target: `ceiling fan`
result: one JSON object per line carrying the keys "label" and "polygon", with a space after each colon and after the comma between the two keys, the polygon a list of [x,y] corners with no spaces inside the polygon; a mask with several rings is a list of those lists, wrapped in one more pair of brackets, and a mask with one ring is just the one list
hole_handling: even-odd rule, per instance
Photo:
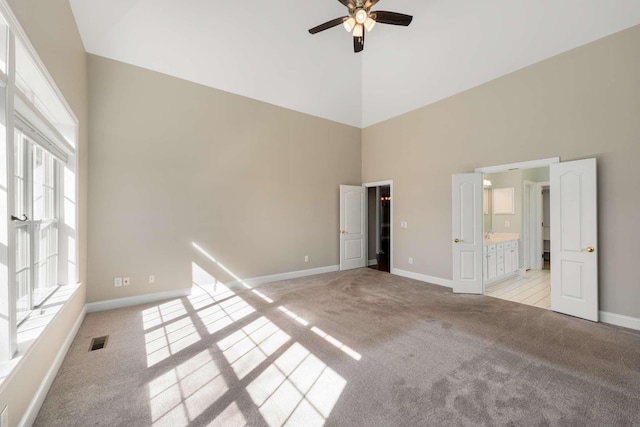
{"label": "ceiling fan", "polygon": [[409,15],[394,12],[382,11],[371,11],[371,7],[377,4],[380,0],[337,0],[342,4],[348,8],[348,16],[337,18],[317,26],[309,30],[310,34],[315,34],[342,24],[347,31],[353,34],[354,46],[354,52],[361,52],[364,48],[364,41],[365,29],[370,32],[377,23],[404,26],[408,26],[412,21],[413,17]]}

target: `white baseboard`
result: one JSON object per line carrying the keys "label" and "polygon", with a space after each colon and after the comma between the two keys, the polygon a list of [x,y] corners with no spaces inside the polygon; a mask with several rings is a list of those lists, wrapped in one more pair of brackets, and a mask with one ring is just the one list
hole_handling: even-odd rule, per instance
{"label": "white baseboard", "polygon": [[139,305],[169,299],[179,298],[191,295],[191,288],[186,289],[182,289],[136,296],[122,298],[89,303],[86,304],[85,309],[87,313],[102,311]]}
{"label": "white baseboard", "polygon": [[329,266],[305,270],[296,271],[263,276],[245,279],[241,281],[231,281],[226,283],[227,285],[231,285],[243,283],[251,287],[275,281],[292,279],[332,272],[339,271],[339,265],[332,265],[334,266]]}
{"label": "white baseboard", "polygon": [[66,355],[85,317],[85,309],[83,308],[80,312],[72,328],[68,333],[53,362],[49,368],[38,389],[18,425],[22,427],[32,426],[38,414],[50,388]]}
{"label": "white baseboard", "polygon": [[390,272],[393,274],[425,282],[451,288],[453,287],[452,281],[450,280],[422,274],[403,270],[395,268]]}
{"label": "white baseboard", "polygon": [[377,265],[377,259],[371,259],[369,260],[368,261],[368,266]]}
{"label": "white baseboard", "polygon": [[[87,313],[102,311],[139,305],[169,299],[185,297],[191,295],[191,288],[171,291],[121,298],[90,303],[86,304],[85,308]],[[311,269],[251,278],[242,280],[243,283],[249,286],[254,286],[275,281],[291,279],[326,273],[330,272],[339,271],[339,265],[334,265],[325,267]],[[227,285],[240,284],[240,281],[231,281],[226,283]]]}
{"label": "white baseboard", "polygon": [[638,318],[617,314],[608,312],[600,311],[599,314],[599,321],[610,324],[624,327],[636,330],[640,330],[640,318]]}

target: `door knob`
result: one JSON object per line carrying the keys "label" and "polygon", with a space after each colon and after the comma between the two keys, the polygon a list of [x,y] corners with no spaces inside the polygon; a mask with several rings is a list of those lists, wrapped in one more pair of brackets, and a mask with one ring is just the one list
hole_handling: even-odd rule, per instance
{"label": "door knob", "polygon": [[582,251],[585,251],[591,253],[595,251],[595,250],[592,246],[588,246],[587,248]]}
{"label": "door knob", "polygon": [[463,240],[456,238],[454,240],[455,243],[463,242]]}

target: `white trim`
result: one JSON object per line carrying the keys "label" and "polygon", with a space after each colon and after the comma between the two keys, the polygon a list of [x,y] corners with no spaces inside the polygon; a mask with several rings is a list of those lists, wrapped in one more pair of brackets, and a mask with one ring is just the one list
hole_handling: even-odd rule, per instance
{"label": "white trim", "polygon": [[[64,163],[67,163],[67,158],[69,153],[73,154],[77,151],[67,140],[62,134],[21,91],[17,90],[15,94],[18,101],[24,105],[18,105],[17,109],[14,105],[14,112],[18,119],[17,123],[22,131],[27,134],[35,133],[39,138],[44,140],[44,142],[39,141],[45,149],[49,150],[48,146],[51,146],[57,153],[59,157],[63,157]],[[33,117],[26,117],[30,115]]]}
{"label": "white trim", "polygon": [[90,303],[87,303],[85,307],[87,313],[90,313],[102,311],[139,305],[163,300],[179,298],[185,297],[191,295],[191,288],[168,291],[155,293],[154,293],[108,300]]}
{"label": "white trim", "polygon": [[34,422],[52,384],[65,357],[85,317],[85,307],[80,312],[73,326],[67,335],[58,352],[55,358],[44,377],[39,387],[24,414],[19,424],[20,427],[25,426],[31,426]]}
{"label": "white trim", "polygon": [[477,173],[493,173],[506,171],[516,169],[526,169],[544,167],[549,165],[554,164],[560,163],[560,157],[555,157],[551,158],[543,159],[514,163],[510,164],[500,165],[485,167],[476,168],[475,171]]}
{"label": "white trim", "polygon": [[227,285],[232,285],[243,284],[251,287],[267,283],[283,280],[293,279],[332,272],[339,271],[340,267],[339,265],[333,265],[331,266],[321,267],[317,268],[276,274],[245,279],[243,280],[236,280],[224,283]]}
{"label": "white trim", "polygon": [[534,236],[536,235],[537,215],[536,182],[524,179],[523,184],[522,202],[523,200],[522,233],[523,261],[523,270],[532,269],[537,265],[537,259],[535,256],[537,244]]}
{"label": "white trim", "polygon": [[403,270],[399,269],[392,269],[390,273],[396,275],[421,281],[449,288],[453,288],[453,282],[452,280],[435,277],[413,272]]}
{"label": "white trim", "polygon": [[603,311],[599,311],[599,321],[605,323],[618,326],[629,328],[629,329],[640,330],[640,318],[638,318],[617,314]]}
{"label": "white trim", "polygon": [[380,181],[364,183],[363,182],[362,186],[367,187],[375,187],[391,185],[393,184],[393,180],[383,180],[385,181]]}
{"label": "white trim", "polygon": [[377,265],[377,259],[369,259],[368,262],[368,266]]}

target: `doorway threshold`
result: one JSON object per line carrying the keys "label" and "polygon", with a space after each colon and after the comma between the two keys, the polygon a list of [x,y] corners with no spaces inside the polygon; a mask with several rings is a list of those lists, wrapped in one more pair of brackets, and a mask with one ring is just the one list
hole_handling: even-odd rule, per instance
{"label": "doorway threshold", "polygon": [[542,308],[550,309],[550,281],[551,275],[550,270],[529,270],[523,275],[521,275],[485,286],[484,294],[496,298]]}

